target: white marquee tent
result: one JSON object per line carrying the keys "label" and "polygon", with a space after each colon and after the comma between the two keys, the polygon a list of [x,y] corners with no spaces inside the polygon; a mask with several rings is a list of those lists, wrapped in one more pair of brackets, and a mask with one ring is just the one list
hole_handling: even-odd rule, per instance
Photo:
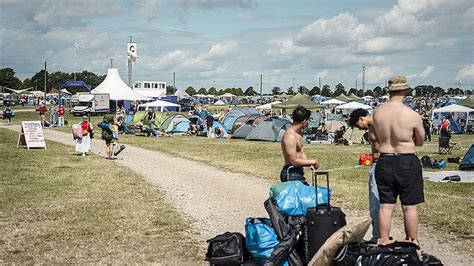
{"label": "white marquee tent", "polygon": [[272,109],[272,105],[280,103],[283,103],[280,101],[276,101],[269,103],[255,107],[258,110],[267,110]]}
{"label": "white marquee tent", "polygon": [[149,103],[140,104],[139,107],[144,107],[147,109],[151,107],[156,108],[160,108],[160,112],[163,112],[164,109],[168,107],[176,107],[180,108],[180,105],[165,101],[159,100],[155,100],[157,101],[147,102]]}
{"label": "white marquee tent", "polygon": [[147,100],[148,98],[134,91],[129,87],[123,81],[120,77],[118,70],[115,68],[111,68],[107,70],[107,75],[104,81],[91,91],[91,93],[110,93],[110,100],[133,100],[131,101],[140,100]]}
{"label": "white marquee tent", "polygon": [[339,105],[347,103],[345,102],[334,98],[332,99],[331,99],[321,102],[321,104],[326,105]]}
{"label": "white marquee tent", "polygon": [[363,109],[367,110],[370,114],[371,113],[373,109],[371,106],[360,103],[353,101],[355,102],[351,102],[344,104],[338,106],[334,108],[337,110],[342,110],[343,114],[349,114],[353,111],[360,108]]}
{"label": "white marquee tent", "polygon": [[[433,119],[441,119],[441,116],[443,116],[446,114],[451,114],[456,121],[459,118],[463,118],[469,120],[474,120],[474,109],[465,106],[454,104],[440,108],[436,109],[433,110],[432,115]],[[473,113],[470,118],[470,113]]]}

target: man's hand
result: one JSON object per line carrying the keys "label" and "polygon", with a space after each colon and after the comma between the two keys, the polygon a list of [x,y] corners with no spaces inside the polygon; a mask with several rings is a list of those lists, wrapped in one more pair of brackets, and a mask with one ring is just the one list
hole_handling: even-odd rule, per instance
{"label": "man's hand", "polygon": [[310,166],[311,170],[317,170],[320,166],[320,165],[319,161],[315,160],[314,159],[314,163],[311,165]]}

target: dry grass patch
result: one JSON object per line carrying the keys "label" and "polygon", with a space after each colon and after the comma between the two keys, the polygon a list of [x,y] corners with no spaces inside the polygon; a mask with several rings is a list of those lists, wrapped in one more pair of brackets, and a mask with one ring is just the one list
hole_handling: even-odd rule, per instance
{"label": "dry grass patch", "polygon": [[0,180],[0,263],[147,263],[152,262],[171,263],[196,262],[202,259],[200,247],[197,241],[190,232],[187,222],[180,217],[170,205],[164,203],[163,195],[147,184],[141,177],[126,169],[96,156],[83,157],[74,155],[71,147],[48,141],[46,150],[34,150],[16,149],[17,133],[0,128],[0,162],[2,173]]}

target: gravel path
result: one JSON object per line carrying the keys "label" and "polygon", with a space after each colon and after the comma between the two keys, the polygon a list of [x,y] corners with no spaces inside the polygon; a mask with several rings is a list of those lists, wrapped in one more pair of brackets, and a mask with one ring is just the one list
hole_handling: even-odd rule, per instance
{"label": "gravel path", "polygon": [[[189,220],[198,237],[204,241],[226,231],[235,231],[244,232],[244,222],[246,217],[268,217],[262,203],[268,198],[268,192],[271,182],[260,178],[244,174],[227,172],[205,164],[186,159],[170,156],[157,151],[153,151],[127,145],[127,147],[114,162],[118,164],[129,168],[143,176],[145,180],[167,194],[167,199],[183,216]],[[474,265],[474,257],[472,253],[472,246],[465,243],[473,243],[468,240],[458,240],[454,235],[436,232],[420,227],[420,237],[424,250],[438,257],[447,265]],[[70,145],[74,145],[71,134],[53,130],[45,129],[45,135],[47,139]],[[103,141],[94,138],[92,145],[92,152],[104,158],[105,150],[105,145]],[[402,235],[403,231],[403,221],[396,221],[393,236]],[[361,212],[346,212],[349,220],[366,215]],[[18,131],[18,126],[3,126],[3,127]]]}

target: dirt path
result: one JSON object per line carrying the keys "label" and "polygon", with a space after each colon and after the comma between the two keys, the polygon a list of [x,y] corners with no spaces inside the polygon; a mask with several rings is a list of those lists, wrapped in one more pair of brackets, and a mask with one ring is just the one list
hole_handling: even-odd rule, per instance
{"label": "dirt path", "polygon": [[[176,207],[178,211],[190,221],[193,229],[203,241],[226,231],[237,231],[244,232],[244,222],[246,217],[268,217],[262,203],[268,198],[268,193],[271,182],[252,176],[244,174],[227,172],[205,164],[186,159],[171,156],[155,151],[148,150],[128,145],[115,163],[127,167],[140,174],[151,184],[166,193],[168,201]],[[472,246],[466,244],[467,240],[458,240],[454,235],[436,232],[421,226],[420,233],[423,249],[441,259],[445,265],[474,265],[474,257],[472,253]],[[44,134],[47,139],[70,145],[74,144],[71,134],[47,129]],[[105,145],[103,141],[94,139],[92,145],[92,152],[104,157]],[[403,232],[403,225],[402,221],[396,221],[393,235],[397,236]],[[349,220],[366,215],[360,212],[346,212]],[[18,131],[18,126],[3,126],[3,127]]]}

